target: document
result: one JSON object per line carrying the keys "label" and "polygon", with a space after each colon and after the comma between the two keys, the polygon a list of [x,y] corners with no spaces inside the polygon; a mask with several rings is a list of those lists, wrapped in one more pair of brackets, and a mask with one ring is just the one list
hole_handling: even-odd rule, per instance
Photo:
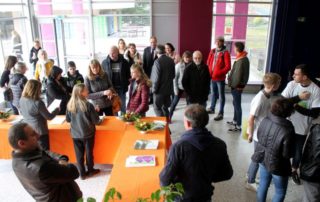
{"label": "document", "polygon": [[48,110],[51,114],[55,109],[60,107],[61,100],[56,99],[48,106]]}
{"label": "document", "polygon": [[157,149],[159,144],[159,140],[137,140],[134,145],[134,149],[141,150],[155,150]]}
{"label": "document", "polygon": [[156,160],[155,155],[143,155],[139,156],[129,156],[126,160],[126,167],[151,167],[156,165]]}

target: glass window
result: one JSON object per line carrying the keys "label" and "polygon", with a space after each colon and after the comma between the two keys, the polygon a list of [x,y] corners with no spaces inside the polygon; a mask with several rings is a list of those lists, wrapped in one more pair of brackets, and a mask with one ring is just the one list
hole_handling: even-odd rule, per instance
{"label": "glass window", "polygon": [[249,82],[254,83],[261,83],[266,67],[267,50],[268,48],[272,8],[272,1],[251,1],[247,2],[241,1],[228,1],[214,1],[213,8],[213,19],[212,42],[212,47],[215,47],[215,38],[218,36],[224,36],[225,38],[227,48],[231,51],[232,64],[235,58],[235,54],[233,51],[233,44],[237,41],[241,41],[245,43],[248,54],[248,57],[250,61],[250,75]]}
{"label": "glass window", "polygon": [[35,14],[44,16],[57,15],[65,16],[70,15],[88,15],[89,13],[89,5],[87,0],[33,0]]}

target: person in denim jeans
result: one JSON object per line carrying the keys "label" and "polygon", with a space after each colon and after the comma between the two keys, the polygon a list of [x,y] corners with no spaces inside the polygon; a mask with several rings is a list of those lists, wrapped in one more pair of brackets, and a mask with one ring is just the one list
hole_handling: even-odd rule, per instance
{"label": "person in denim jeans", "polygon": [[230,88],[231,86],[231,91],[233,99],[234,113],[233,121],[226,122],[230,125],[234,127],[234,128],[228,130],[231,131],[236,132],[241,131],[242,117],[241,98],[243,89],[244,89],[248,81],[249,77],[249,71],[250,65],[249,61],[247,57],[247,52],[243,50],[245,49],[244,43],[240,42],[236,42],[235,44],[236,60],[233,65],[232,69],[229,75],[228,76],[228,84]]}
{"label": "person in denim jeans", "polygon": [[211,104],[210,108],[208,110],[209,113],[214,113],[217,100],[220,98],[220,109],[218,115],[214,118],[215,122],[223,119],[225,100],[225,82],[226,76],[230,69],[231,65],[231,60],[229,51],[227,50],[225,45],[224,44],[224,37],[219,36],[215,41],[216,47],[210,51],[207,61],[207,63],[210,75],[212,80],[211,81],[211,92],[212,90]]}
{"label": "person in denim jeans", "polygon": [[290,159],[292,156],[294,128],[292,123],[287,119],[293,112],[294,108],[291,100],[283,98],[279,98],[272,104],[270,112],[265,119],[263,119],[258,129],[258,137],[259,141],[256,146],[252,159],[254,162],[259,163],[260,175],[260,181],[257,193],[257,202],[264,202],[266,201],[268,189],[272,180],[274,182],[275,192],[272,201],[275,202],[282,202],[285,198],[289,177],[291,174],[291,164]]}

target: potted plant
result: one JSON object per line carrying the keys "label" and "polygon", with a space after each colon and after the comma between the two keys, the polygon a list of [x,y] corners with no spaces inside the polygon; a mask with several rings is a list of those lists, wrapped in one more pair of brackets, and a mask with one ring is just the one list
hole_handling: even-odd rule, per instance
{"label": "potted plant", "polygon": [[142,121],[136,121],[135,123],[135,127],[140,133],[145,134],[152,129],[153,125],[153,124],[148,122]]}
{"label": "potted plant", "polygon": [[140,119],[141,117],[140,115],[133,112],[128,112],[124,114],[123,113],[120,117],[119,115],[119,119],[127,123],[128,124],[132,124],[136,121]]}
{"label": "potted plant", "polygon": [[10,113],[9,112],[1,111],[0,112],[0,119],[1,121],[5,121],[10,117]]}

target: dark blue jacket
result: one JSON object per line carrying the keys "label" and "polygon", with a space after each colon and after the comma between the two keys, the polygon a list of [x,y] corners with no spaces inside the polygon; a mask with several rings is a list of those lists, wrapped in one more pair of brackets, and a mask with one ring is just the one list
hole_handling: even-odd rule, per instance
{"label": "dark blue jacket", "polygon": [[172,183],[181,182],[183,185],[185,193],[182,202],[201,202],[210,200],[213,194],[214,186],[213,188],[212,183],[228,180],[232,177],[233,171],[227,152],[227,148],[225,142],[218,138],[213,136],[211,132],[206,129],[195,128],[184,133],[179,141],[172,145],[166,165],[160,174],[161,185],[166,186]]}

